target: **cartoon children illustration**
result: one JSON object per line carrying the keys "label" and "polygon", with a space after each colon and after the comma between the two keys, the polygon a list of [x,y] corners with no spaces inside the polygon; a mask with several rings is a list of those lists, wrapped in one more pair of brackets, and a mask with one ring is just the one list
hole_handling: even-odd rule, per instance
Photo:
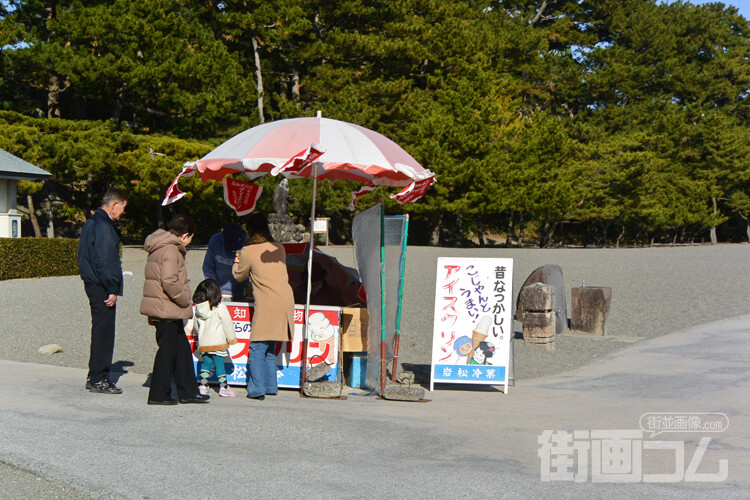
{"label": "cartoon children illustration", "polygon": [[456,339],[454,343],[454,349],[457,356],[455,363],[458,364],[466,364],[466,361],[473,348],[472,340],[467,336],[463,336]]}
{"label": "cartoon children illustration", "polygon": [[489,360],[494,354],[495,349],[494,345],[490,343],[482,340],[474,351],[472,358],[469,362],[469,364],[478,365],[485,365],[490,364]]}

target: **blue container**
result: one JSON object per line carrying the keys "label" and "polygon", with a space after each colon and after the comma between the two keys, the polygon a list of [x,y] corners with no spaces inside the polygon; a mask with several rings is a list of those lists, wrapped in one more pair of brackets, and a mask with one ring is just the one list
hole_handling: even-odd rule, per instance
{"label": "blue container", "polygon": [[354,388],[363,388],[365,387],[367,356],[367,352],[350,352],[351,357],[348,368],[347,377],[347,385]]}

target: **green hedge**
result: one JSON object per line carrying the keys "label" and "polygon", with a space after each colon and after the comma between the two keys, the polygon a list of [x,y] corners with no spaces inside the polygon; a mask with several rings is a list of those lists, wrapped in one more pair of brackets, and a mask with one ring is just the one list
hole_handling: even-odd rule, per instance
{"label": "green hedge", "polygon": [[78,239],[60,238],[51,239],[47,238],[0,238],[0,280],[54,276],[78,275],[77,257]]}

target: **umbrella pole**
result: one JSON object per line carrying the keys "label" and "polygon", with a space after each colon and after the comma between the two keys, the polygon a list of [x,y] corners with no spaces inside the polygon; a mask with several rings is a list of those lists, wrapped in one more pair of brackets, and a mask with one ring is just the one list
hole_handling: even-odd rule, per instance
{"label": "umbrella pole", "polygon": [[399,272],[399,281],[398,298],[396,319],[394,345],[394,358],[392,366],[392,375],[391,380],[395,382],[397,370],[400,338],[400,331],[404,282],[405,271],[408,230],[408,215],[407,213],[403,230],[402,246],[400,259]]}
{"label": "umbrella pole", "polygon": [[302,355],[301,364],[300,396],[304,396],[304,386],[306,378],[307,362],[309,317],[311,290],[311,281],[313,257],[314,228],[316,205],[317,183],[318,164],[313,162],[313,194],[310,221],[310,239],[308,247],[307,279],[306,288],[306,298],[304,315]]}
{"label": "umbrella pole", "polygon": [[380,366],[380,381],[381,397],[384,397],[386,381],[386,365],[387,361],[386,356],[386,329],[385,306],[386,297],[385,294],[385,239],[384,204],[381,200],[380,242],[380,282],[381,294],[380,301],[381,309],[380,313],[381,321],[381,344],[380,349],[381,353]]}

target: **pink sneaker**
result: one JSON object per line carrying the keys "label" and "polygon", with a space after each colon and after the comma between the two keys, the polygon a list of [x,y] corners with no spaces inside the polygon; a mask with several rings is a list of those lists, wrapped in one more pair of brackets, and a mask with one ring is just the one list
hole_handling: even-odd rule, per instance
{"label": "pink sneaker", "polygon": [[199,393],[202,395],[209,395],[209,385],[199,384]]}
{"label": "pink sneaker", "polygon": [[227,386],[228,387],[221,387],[219,391],[219,396],[222,397],[235,397],[236,395],[234,391],[232,390]]}

